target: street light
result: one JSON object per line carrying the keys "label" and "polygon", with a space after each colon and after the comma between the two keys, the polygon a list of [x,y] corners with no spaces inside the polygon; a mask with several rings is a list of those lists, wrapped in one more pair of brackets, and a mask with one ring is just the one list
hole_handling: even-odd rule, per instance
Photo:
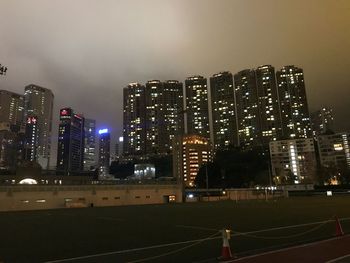
{"label": "street light", "polygon": [[0,75],[6,75],[7,69],[7,67],[3,66],[0,64]]}

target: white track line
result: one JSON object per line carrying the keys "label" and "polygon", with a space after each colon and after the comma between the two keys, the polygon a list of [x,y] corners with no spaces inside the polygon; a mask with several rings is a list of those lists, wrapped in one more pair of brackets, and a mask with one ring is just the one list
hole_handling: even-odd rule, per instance
{"label": "white track line", "polygon": [[221,230],[211,228],[201,227],[194,226],[184,225],[176,225],[176,227],[185,228],[195,229],[202,230],[215,231],[219,231]]}
{"label": "white track line", "polygon": [[[335,240],[340,239],[345,236],[341,236],[343,237],[336,237],[329,239],[323,240],[305,244],[280,249],[266,252],[253,255],[244,257],[237,259],[235,259],[231,261],[227,261],[227,263],[234,262],[238,262],[244,260],[253,258],[266,255],[282,252],[298,248],[301,248],[310,246],[324,243]],[[329,261],[332,262],[334,261]],[[326,263],[328,263],[327,261]]]}
{"label": "white track line", "polygon": [[[300,224],[288,226],[284,226],[272,228],[265,229],[253,231],[246,232],[242,233],[236,233],[231,235],[234,236],[238,236],[248,234],[253,234],[257,233],[266,232],[272,231],[285,229],[292,228],[296,228],[300,227],[313,225],[320,224],[328,222],[332,222],[334,220],[324,220],[326,221],[321,221],[309,223]],[[235,232],[234,230],[231,231]],[[350,218],[350,217],[348,218],[349,220]]]}
{"label": "white track line", "polygon": [[145,250],[153,249],[157,248],[161,248],[165,247],[178,245],[183,244],[193,243],[205,240],[221,239],[223,237],[214,237],[210,238],[207,238],[192,240],[177,242],[173,243],[163,244],[145,247],[139,248],[122,250],[118,251],[114,251],[105,253],[94,254],[85,256],[77,257],[70,258],[57,260],[43,262],[46,263],[52,263],[61,262],[72,261],[76,260],[92,258],[96,257],[112,255],[116,254],[120,254]]}
{"label": "white track line", "polygon": [[344,259],[348,257],[350,257],[350,254],[346,255],[345,255],[341,257],[339,257],[335,259],[325,262],[326,263],[334,263],[340,260]]}
{"label": "white track line", "polygon": [[[213,238],[209,238],[190,240],[177,242],[157,245],[145,247],[115,251],[108,252],[104,253],[94,254],[83,256],[64,259],[55,260],[43,262],[46,263],[54,263],[71,261],[91,258],[112,255],[127,253],[158,248],[160,248],[179,245],[183,244],[187,244],[201,241],[205,239],[208,240],[220,239],[223,237],[211,237]],[[252,234],[271,231],[293,228],[318,224],[327,222],[331,222],[334,220],[324,220],[326,221],[322,221],[295,225],[278,227],[259,230],[241,233],[237,233],[232,235],[233,236],[240,236],[246,234]],[[338,219],[342,221],[346,220],[350,220],[350,216],[346,218]],[[186,227],[190,227],[192,226],[188,226]]]}

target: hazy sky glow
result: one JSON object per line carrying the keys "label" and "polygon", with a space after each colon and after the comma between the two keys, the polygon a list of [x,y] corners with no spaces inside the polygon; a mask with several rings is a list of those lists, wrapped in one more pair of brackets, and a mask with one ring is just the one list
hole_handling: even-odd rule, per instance
{"label": "hazy sky glow", "polygon": [[[324,105],[334,107],[339,130],[350,130],[349,114],[350,98],[350,0],[239,0],[138,0],[112,1],[88,0],[62,0],[58,1],[36,0],[0,0],[0,63],[9,67],[8,74],[0,79],[0,88],[22,93],[25,85],[32,83],[52,89],[55,95],[55,123],[59,108],[68,106],[90,118],[97,119],[99,127],[106,126],[111,127],[114,137],[122,133],[122,88],[132,81],[144,82],[151,79],[176,79],[182,81],[189,75],[200,74],[208,77],[220,71],[228,70],[234,73],[240,70],[266,64],[273,64],[277,69],[284,65],[293,64],[304,69],[310,111]],[[57,125],[53,134],[57,135]]]}

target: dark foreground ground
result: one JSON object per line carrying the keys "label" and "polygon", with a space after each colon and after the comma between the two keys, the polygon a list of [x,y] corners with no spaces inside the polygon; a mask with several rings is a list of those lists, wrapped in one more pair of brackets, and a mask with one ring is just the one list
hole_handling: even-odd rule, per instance
{"label": "dark foreground ground", "polygon": [[[237,257],[241,257],[290,246],[334,237],[335,224],[331,217],[335,215],[343,219],[341,223],[345,232],[350,234],[350,196],[338,197],[297,197],[273,201],[249,201],[236,203],[231,201],[216,202],[116,207],[70,209],[0,213],[0,262],[46,262],[50,261],[63,262],[215,262],[221,251],[222,242],[218,230],[224,228],[232,229],[233,235],[230,241],[231,249]],[[301,225],[285,229],[285,226]]]}

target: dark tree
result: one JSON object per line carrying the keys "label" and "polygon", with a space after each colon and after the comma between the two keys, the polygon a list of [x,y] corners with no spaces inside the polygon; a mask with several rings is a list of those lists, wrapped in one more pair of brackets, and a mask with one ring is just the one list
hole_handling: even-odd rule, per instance
{"label": "dark tree", "polygon": [[120,164],[119,162],[115,161],[113,161],[110,166],[110,174],[114,175],[115,178],[124,179],[128,177],[128,176],[132,176],[134,172],[134,164],[135,163],[131,162]]}
{"label": "dark tree", "polygon": [[[243,151],[239,148],[229,148],[218,152],[217,152],[215,157],[213,163],[208,165],[208,175],[209,187],[219,187],[223,188],[230,187],[250,187],[256,184],[269,184],[268,160],[267,153],[263,151],[255,150]],[[197,187],[201,187],[206,186],[206,174],[205,167],[202,167],[197,175],[196,182]]]}

